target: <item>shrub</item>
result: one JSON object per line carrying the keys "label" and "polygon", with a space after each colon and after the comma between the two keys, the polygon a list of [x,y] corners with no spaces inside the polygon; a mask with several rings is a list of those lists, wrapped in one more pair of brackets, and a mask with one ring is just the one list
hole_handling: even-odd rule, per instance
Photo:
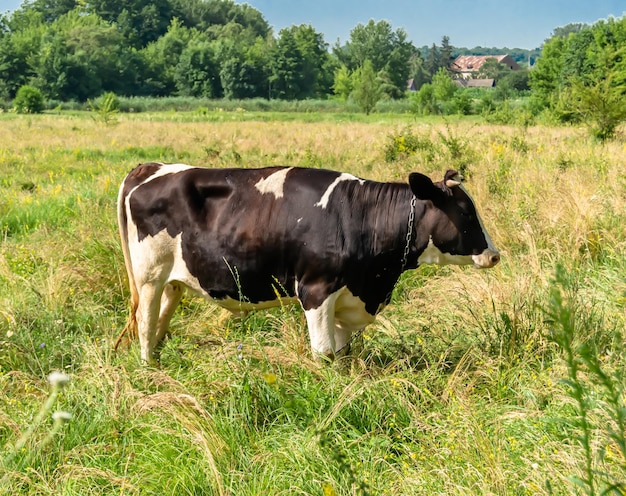
{"label": "shrub", "polygon": [[114,117],[119,111],[120,104],[119,99],[113,92],[106,92],[94,101],[89,101],[88,104],[89,109],[97,113],[100,118],[106,125],[115,121]]}
{"label": "shrub", "polygon": [[13,104],[18,113],[41,113],[44,109],[44,100],[43,95],[38,88],[28,85],[24,85],[18,90],[15,98]]}

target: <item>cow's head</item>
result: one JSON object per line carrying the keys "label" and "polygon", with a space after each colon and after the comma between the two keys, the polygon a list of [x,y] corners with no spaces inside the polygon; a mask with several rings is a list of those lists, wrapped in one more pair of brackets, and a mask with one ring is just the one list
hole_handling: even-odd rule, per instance
{"label": "cow's head", "polygon": [[483,225],[470,196],[461,184],[461,177],[456,171],[448,170],[443,181],[434,183],[427,176],[417,173],[409,174],[409,184],[417,199],[429,202],[424,217],[418,226],[418,243],[422,234],[428,233],[430,240],[425,250],[418,259],[419,263],[454,264],[460,265],[473,264],[478,268],[489,268],[495,266],[500,260],[500,255]]}

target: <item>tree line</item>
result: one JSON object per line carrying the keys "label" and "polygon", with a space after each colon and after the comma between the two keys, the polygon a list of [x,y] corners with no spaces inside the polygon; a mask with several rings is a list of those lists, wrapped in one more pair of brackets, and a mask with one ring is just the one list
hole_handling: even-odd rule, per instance
{"label": "tree line", "polygon": [[[258,98],[292,100],[335,98],[354,101],[368,113],[380,99],[406,99],[407,81],[412,79],[418,92],[410,96],[416,113],[468,113],[476,110],[475,95],[457,87],[448,69],[452,60],[469,49],[452,47],[449,36],[443,36],[440,44],[416,48],[402,28],[394,29],[388,21],[372,21],[354,26],[347,41],[330,46],[312,25],[295,25],[274,33],[261,12],[250,6],[229,0],[89,0],[26,0],[19,9],[0,17],[0,101],[11,101],[25,85],[47,100],[84,102],[108,92],[121,96],[154,97],[174,96],[237,99]],[[539,51],[506,50],[526,68],[513,74],[498,63],[485,64],[479,76],[498,79],[496,91],[480,96],[480,112],[498,112],[513,97],[530,94],[523,111],[535,116],[547,113],[564,122],[605,114],[598,135],[611,134],[626,115],[624,100],[626,80],[626,17],[599,21],[593,25],[572,24],[554,29]],[[496,54],[496,49],[476,48],[472,54]]]}
{"label": "tree line", "polygon": [[28,84],[40,89],[47,99],[84,101],[106,92],[129,96],[183,96],[238,99],[259,97],[285,99],[325,98],[334,94],[335,73],[341,69],[352,74],[369,60],[383,87],[383,93],[391,98],[404,98],[406,82],[421,56],[403,29],[395,29],[386,21],[362,23],[352,30],[350,40],[330,50],[322,35],[308,24],[284,28],[275,36],[261,12],[246,4],[237,4],[231,0],[131,0],[124,2],[113,0],[34,0],[26,3],[0,20],[0,99],[12,99],[22,85]]}

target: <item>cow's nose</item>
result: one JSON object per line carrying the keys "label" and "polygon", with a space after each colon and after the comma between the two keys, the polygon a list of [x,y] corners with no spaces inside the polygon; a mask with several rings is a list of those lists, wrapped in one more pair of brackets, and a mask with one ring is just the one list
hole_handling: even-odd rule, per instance
{"label": "cow's nose", "polygon": [[473,256],[474,263],[477,268],[490,268],[494,266],[499,263],[500,259],[500,253],[496,250],[488,248],[478,255]]}

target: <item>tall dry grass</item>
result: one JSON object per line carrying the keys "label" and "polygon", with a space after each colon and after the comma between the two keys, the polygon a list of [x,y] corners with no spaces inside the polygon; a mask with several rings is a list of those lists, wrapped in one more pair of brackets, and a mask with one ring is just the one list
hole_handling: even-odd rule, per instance
{"label": "tall dry grass", "polygon": [[[486,126],[475,120],[415,122],[407,118],[373,118],[368,122],[269,122],[249,120],[200,121],[182,113],[120,115],[116,124],[105,125],[83,115],[0,116],[0,435],[0,469],[10,482],[5,494],[471,494],[567,494],[590,491],[571,482],[571,477],[585,477],[585,459],[575,401],[562,379],[568,376],[568,363],[553,336],[547,313],[559,265],[568,276],[568,300],[580,318],[573,343],[594,345],[602,366],[623,385],[626,288],[626,178],[623,171],[626,147],[621,140],[599,146],[576,128]],[[462,168],[484,221],[504,259],[491,272],[455,267],[424,267],[401,277],[390,305],[354,346],[352,355],[331,366],[322,366],[309,355],[304,317],[297,307],[281,308],[240,319],[227,318],[214,306],[186,296],[173,320],[172,336],[163,349],[161,370],[141,368],[136,347],[114,355],[109,345],[125,321],[127,289],[115,222],[116,187],[131,167],[148,160],[180,161],[202,166],[247,167],[281,164],[328,167],[379,180],[404,181],[410,171],[421,170],[440,180],[447,168]],[[597,487],[624,479],[624,457],[605,426],[614,425],[602,386],[587,369],[580,378],[589,411],[589,444],[598,479]],[[65,370],[74,378],[59,398],[59,407],[73,413],[73,419],[47,446],[41,446],[49,431],[44,425],[33,433],[23,452],[8,456],[47,396],[45,378],[52,369]],[[411,154],[403,149],[388,163],[386,151],[399,135],[413,134],[429,145]]]}

